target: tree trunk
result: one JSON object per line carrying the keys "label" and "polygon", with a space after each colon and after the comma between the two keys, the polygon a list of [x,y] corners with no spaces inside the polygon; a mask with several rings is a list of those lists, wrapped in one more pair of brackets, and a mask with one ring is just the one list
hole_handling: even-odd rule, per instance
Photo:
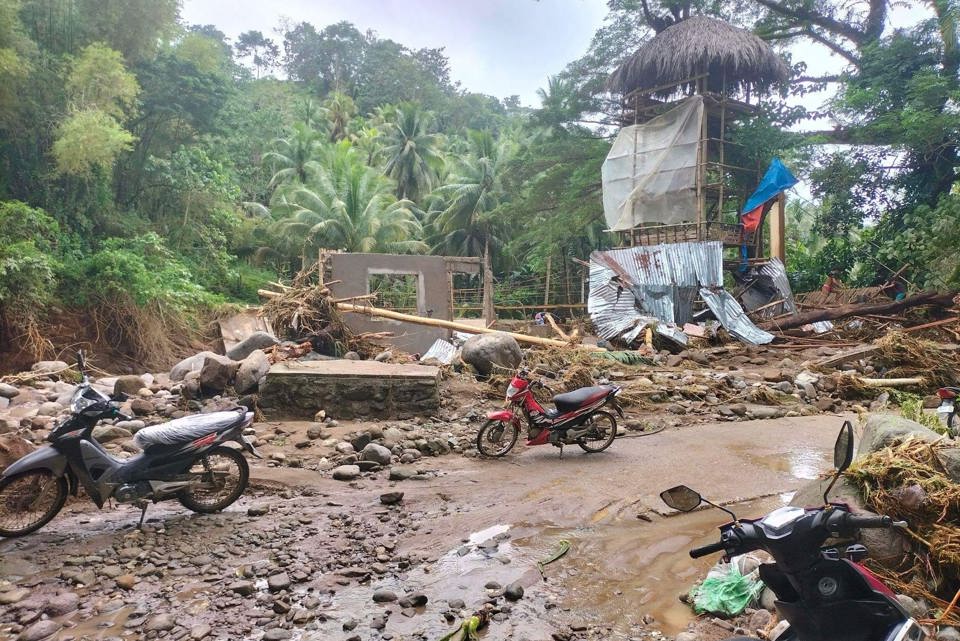
{"label": "tree trunk", "polygon": [[811,323],[828,320],[837,320],[858,315],[896,313],[915,306],[929,304],[946,307],[952,303],[953,294],[944,294],[936,292],[924,292],[908,297],[901,301],[891,301],[884,303],[862,304],[851,304],[829,309],[818,309],[782,319],[764,322],[758,326],[762,329],[774,331],[792,329]]}
{"label": "tree trunk", "polygon": [[496,320],[493,297],[493,277],[491,265],[489,242],[489,238],[486,238],[484,244],[483,267],[483,298],[482,303],[484,320],[489,328]]}

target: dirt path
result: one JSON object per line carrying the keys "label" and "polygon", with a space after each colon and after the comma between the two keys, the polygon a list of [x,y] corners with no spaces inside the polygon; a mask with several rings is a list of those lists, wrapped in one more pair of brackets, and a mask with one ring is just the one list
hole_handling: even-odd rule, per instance
{"label": "dirt path", "polygon": [[[188,516],[176,503],[152,507],[146,532],[135,531],[136,513],[131,507],[98,513],[78,501],[40,533],[19,541],[0,541],[0,597],[26,587],[31,596],[0,607],[0,639],[14,639],[48,619],[66,626],[54,639],[142,638],[146,638],[301,639],[437,639],[450,628],[447,621],[494,602],[487,639],[598,638],[656,637],[682,629],[690,613],[676,598],[712,560],[690,561],[685,549],[711,539],[723,516],[713,511],[663,518],[657,493],[675,484],[687,483],[715,501],[746,503],[743,513],[756,513],[777,505],[804,481],[823,471],[841,419],[817,417],[697,425],[640,438],[621,438],[604,454],[587,455],[568,447],[561,461],[554,447],[520,448],[502,461],[447,456],[419,461],[423,480],[388,481],[386,470],[350,483],[337,482],[306,469],[254,467],[254,489],[226,513],[209,517]],[[374,590],[426,594],[425,607],[404,607],[397,602],[373,603]],[[571,543],[570,552],[539,575],[535,564],[565,539]],[[504,601],[502,585],[523,584],[527,593],[517,603]],[[400,506],[381,506],[379,494],[399,490],[405,494]],[[72,594],[80,598],[66,614],[62,602]],[[132,589],[119,586],[121,575],[131,575]]]}

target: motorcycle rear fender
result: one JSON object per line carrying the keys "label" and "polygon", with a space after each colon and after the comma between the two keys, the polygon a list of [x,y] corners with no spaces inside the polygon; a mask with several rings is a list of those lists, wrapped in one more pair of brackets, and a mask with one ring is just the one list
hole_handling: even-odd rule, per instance
{"label": "motorcycle rear fender", "polygon": [[498,411],[487,412],[486,416],[488,420],[495,421],[511,422],[515,420],[515,415],[511,410],[507,409],[497,410]]}
{"label": "motorcycle rear fender", "polygon": [[38,469],[48,469],[57,477],[63,476],[67,467],[67,457],[53,447],[48,445],[32,452],[21,458],[6,468],[0,478],[4,478],[27,471]]}

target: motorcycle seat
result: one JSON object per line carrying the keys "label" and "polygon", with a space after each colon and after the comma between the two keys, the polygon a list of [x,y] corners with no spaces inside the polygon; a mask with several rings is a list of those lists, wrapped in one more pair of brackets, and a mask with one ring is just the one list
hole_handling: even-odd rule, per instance
{"label": "motorcycle seat", "polygon": [[611,386],[602,385],[604,386],[594,386],[581,388],[574,391],[557,395],[552,399],[558,411],[562,413],[573,411],[579,408],[597,401],[606,396],[615,388]]}
{"label": "motorcycle seat", "polygon": [[212,413],[186,416],[165,423],[144,428],[138,431],[134,436],[134,442],[141,448],[145,450],[149,447],[164,445],[175,445],[185,443],[200,438],[209,434],[219,432],[235,426],[244,419],[244,414],[233,411],[221,411]]}

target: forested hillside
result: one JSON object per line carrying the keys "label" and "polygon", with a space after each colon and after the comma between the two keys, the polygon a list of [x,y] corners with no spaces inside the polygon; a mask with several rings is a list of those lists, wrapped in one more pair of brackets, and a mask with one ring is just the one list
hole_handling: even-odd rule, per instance
{"label": "forested hillside", "polygon": [[[952,0],[917,3],[929,18],[902,30],[892,23],[887,3],[805,2],[801,0],[738,0],[715,2],[609,0],[610,14],[585,55],[543,81],[540,106],[522,107],[517,98],[475,94],[456,82],[442,48],[413,50],[348,23],[325,25],[290,22],[275,36],[272,24],[229,40],[213,26],[182,24],[177,0],[0,0],[0,344],[38,354],[49,348],[47,329],[75,313],[136,356],[163,354],[157,335],[180,334],[223,302],[254,302],[260,284],[297,271],[323,248],[362,252],[428,252],[491,257],[501,293],[522,298],[524,277],[543,272],[550,257],[582,257],[613,242],[603,231],[599,169],[617,125],[618,103],[603,87],[607,74],[645,39],[688,14],[709,13],[754,30],[790,54],[794,42],[814,43],[821,57],[831,54],[835,73],[810,78],[804,60],[793,59],[794,78],[768,100],[761,116],[744,123],[736,134],[758,164],[779,153],[810,183],[815,202],[796,203],[791,213],[789,270],[800,288],[816,287],[826,270],[845,269],[854,283],[869,283],[908,263],[910,281],[927,288],[959,283],[960,197],[956,192],[960,122],[958,8]],[[830,96],[822,107],[804,107],[803,96],[816,88]]]}

